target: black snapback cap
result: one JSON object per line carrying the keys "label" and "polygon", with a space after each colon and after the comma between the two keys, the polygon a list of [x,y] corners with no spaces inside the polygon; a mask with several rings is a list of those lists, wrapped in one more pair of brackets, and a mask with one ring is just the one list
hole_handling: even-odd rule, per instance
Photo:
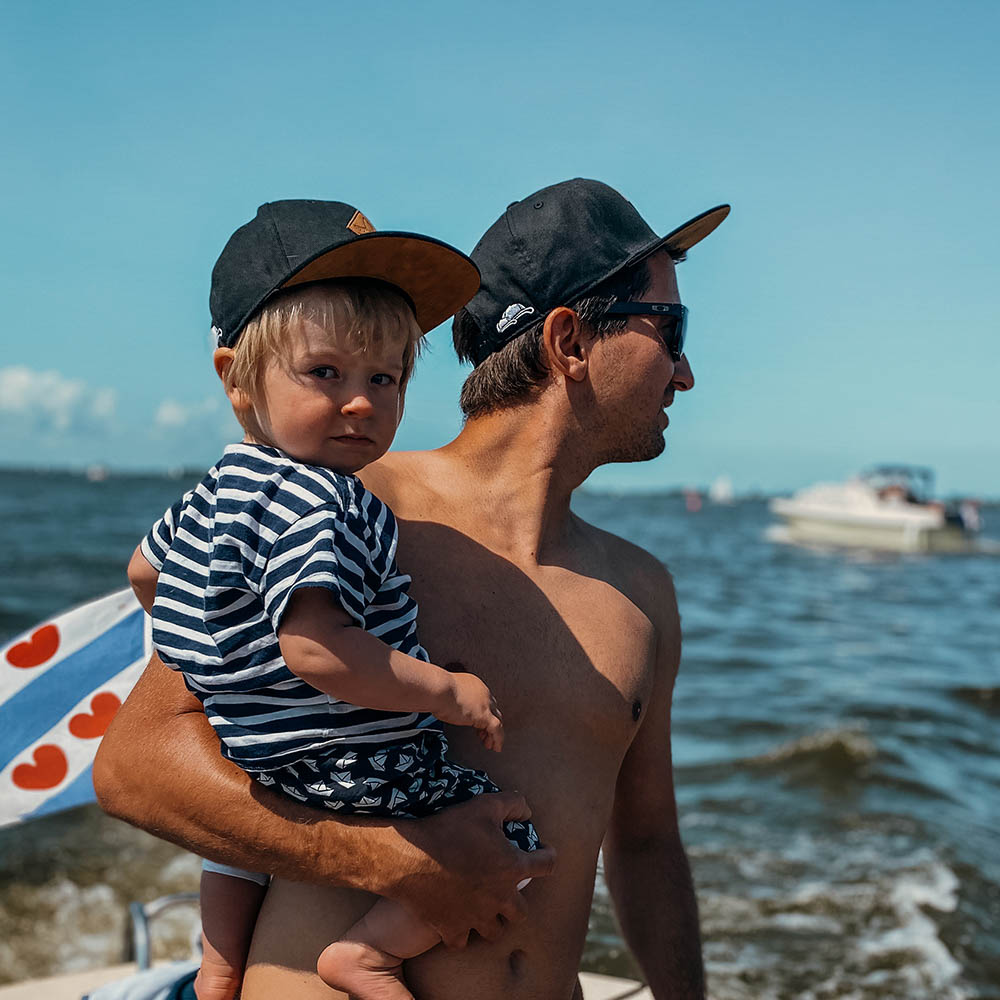
{"label": "black snapback cap", "polygon": [[469,257],[445,243],[426,236],[404,232],[379,232],[359,210],[343,202],[312,200],[284,200],[261,205],[255,217],[233,233],[213,268],[210,295],[211,316],[218,346],[232,346],[250,317],[276,292],[300,284],[338,278],[367,278],[385,281],[402,291],[412,304],[419,327],[426,334],[466,304],[479,286],[479,272]]}
{"label": "black snapback cap", "polygon": [[568,304],[623,269],[662,248],[686,251],[714,230],[729,215],[730,205],[721,205],[707,210],[662,237],[656,235],[631,203],[610,186],[597,181],[578,178],[547,187],[511,205],[484,235],[470,255],[481,272],[481,287],[466,307],[479,327],[481,337],[472,360],[476,366],[556,306]]}

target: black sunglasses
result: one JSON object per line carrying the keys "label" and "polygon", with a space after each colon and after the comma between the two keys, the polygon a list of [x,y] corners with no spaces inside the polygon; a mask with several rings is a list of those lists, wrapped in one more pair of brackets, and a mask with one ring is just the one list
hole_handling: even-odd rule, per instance
{"label": "black sunglasses", "polygon": [[606,309],[605,315],[650,315],[664,317],[672,321],[664,324],[661,335],[673,361],[679,362],[684,351],[688,312],[687,307],[677,303],[619,302]]}

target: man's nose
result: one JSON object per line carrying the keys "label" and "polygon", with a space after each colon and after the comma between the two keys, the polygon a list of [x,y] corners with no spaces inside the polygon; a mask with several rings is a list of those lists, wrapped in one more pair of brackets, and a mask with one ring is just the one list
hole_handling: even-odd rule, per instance
{"label": "man's nose", "polygon": [[671,384],[677,391],[687,391],[693,388],[695,382],[693,372],[686,355],[682,355],[679,361],[675,363],[674,372],[671,380]]}

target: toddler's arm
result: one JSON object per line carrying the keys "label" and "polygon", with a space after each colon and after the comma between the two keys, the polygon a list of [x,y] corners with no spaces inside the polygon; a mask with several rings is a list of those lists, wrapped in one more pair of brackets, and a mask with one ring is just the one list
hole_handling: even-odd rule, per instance
{"label": "toddler's arm", "polygon": [[446,723],[475,727],[487,748],[500,751],[503,740],[502,718],[487,685],[470,673],[453,673],[401,652],[360,628],[325,588],[303,587],[294,592],[278,626],[278,638],[283,658],[291,671],[315,688],[351,704],[388,711],[428,711]]}
{"label": "toddler's arm", "polygon": [[159,573],[148,561],[143,554],[139,545],[135,550],[130,560],[127,571],[128,578],[132,588],[142,606],[147,613],[151,614],[156,592],[156,587]]}

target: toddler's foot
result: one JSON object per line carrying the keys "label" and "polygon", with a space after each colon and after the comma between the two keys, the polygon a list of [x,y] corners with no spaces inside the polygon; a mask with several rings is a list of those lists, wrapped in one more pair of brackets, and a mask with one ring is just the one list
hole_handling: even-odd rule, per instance
{"label": "toddler's foot", "polygon": [[195,980],[194,989],[197,1000],[234,1000],[238,995],[242,978],[241,973],[228,967],[220,968],[214,968],[210,962],[203,961]]}
{"label": "toddler's foot", "polygon": [[361,1000],[415,1000],[407,988],[402,975],[402,960],[369,944],[357,941],[340,940],[329,945],[321,954],[317,964],[317,972],[326,984]]}

